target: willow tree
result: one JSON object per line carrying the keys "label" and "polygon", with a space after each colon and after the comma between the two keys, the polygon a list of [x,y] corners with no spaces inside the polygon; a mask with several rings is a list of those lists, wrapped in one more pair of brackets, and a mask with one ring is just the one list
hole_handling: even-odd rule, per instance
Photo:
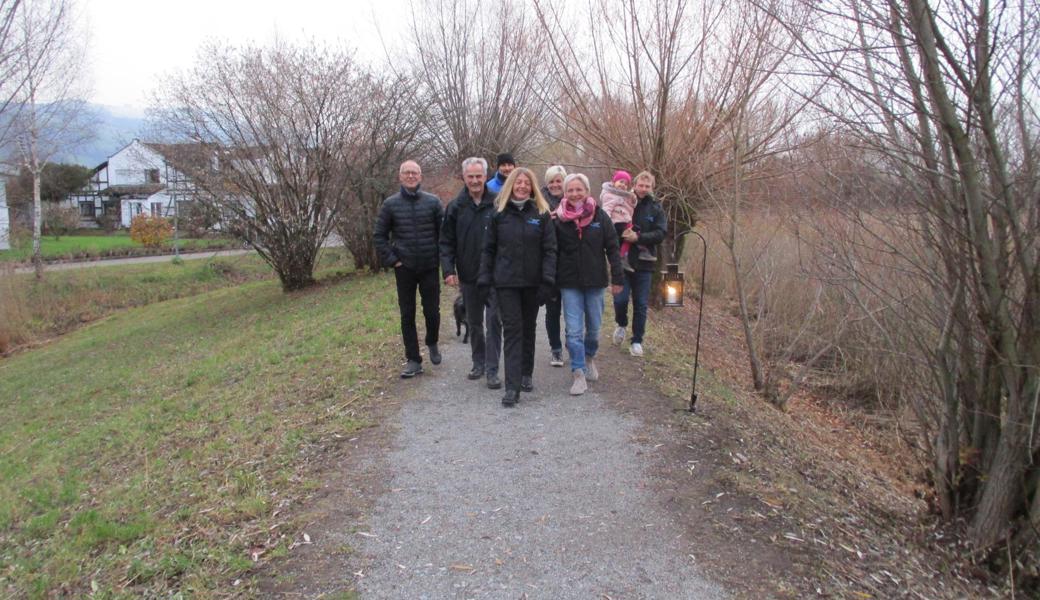
{"label": "willow tree", "polygon": [[853,140],[878,174],[872,187],[879,193],[898,197],[898,202],[838,206],[850,217],[841,231],[830,231],[826,264],[835,279],[855,290],[864,314],[880,330],[881,350],[909,366],[905,397],[920,424],[939,509],[945,518],[967,520],[969,538],[979,550],[999,558],[1017,555],[1015,563],[1031,562],[1036,574],[1040,526],[1040,402],[1040,173],[1037,162],[1040,88],[1035,59],[1040,49],[1040,15],[1025,3],[955,2],[943,0],[840,0],[811,4],[813,29],[796,32],[800,56],[826,88],[811,100]]}

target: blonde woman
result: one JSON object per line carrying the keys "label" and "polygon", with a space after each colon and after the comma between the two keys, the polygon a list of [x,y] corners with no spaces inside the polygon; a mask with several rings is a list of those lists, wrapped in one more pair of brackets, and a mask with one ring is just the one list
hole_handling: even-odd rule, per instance
{"label": "blonde woman", "polygon": [[[545,301],[545,327],[550,347],[550,364],[555,367],[564,367],[563,344],[561,336],[561,300],[558,287],[550,298]],[[545,172],[545,184],[540,191],[550,207],[552,218],[556,218],[556,210],[563,198],[564,192],[564,179],[567,175],[566,169],[561,165],[552,165]]]}
{"label": "blonde woman", "polygon": [[518,402],[520,391],[532,392],[536,325],[538,306],[553,292],[556,264],[556,238],[548,204],[538,189],[537,177],[528,168],[517,167],[506,179],[496,199],[496,211],[489,224],[485,237],[478,286],[495,287],[502,324],[504,343],[505,396],[501,399],[504,406],[513,406]]}

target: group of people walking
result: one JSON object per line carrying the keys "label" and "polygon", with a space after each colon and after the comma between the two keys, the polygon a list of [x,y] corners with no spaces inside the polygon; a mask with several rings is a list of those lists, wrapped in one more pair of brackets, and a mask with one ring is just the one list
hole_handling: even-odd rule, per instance
{"label": "group of people walking", "polygon": [[522,392],[532,392],[538,309],[544,304],[552,366],[564,366],[560,324],[562,315],[572,376],[570,394],[582,395],[599,376],[596,359],[607,287],[613,297],[616,327],[611,340],[622,345],[629,325],[628,306],[632,306],[630,354],[642,357],[650,288],[657,248],[667,233],[666,215],[653,195],[654,177],[645,170],[634,177],[620,170],[603,187],[598,200],[592,194],[589,179],[582,173],[567,173],[563,166],[552,166],[545,172],[543,188],[532,170],[518,166],[510,154],[500,154],[491,179],[485,158],[471,157],[462,162],[463,189],[444,209],[437,197],[421,190],[422,170],[414,160],[403,163],[399,170],[400,191],[384,201],[375,227],[374,242],[384,266],[394,267],[406,360],[401,376],[408,379],[423,372],[416,325],[416,291],[421,299],[430,361],[436,366],[442,360],[438,349],[440,278],[449,286],[458,287],[465,309],[472,359],[471,380],[486,379],[489,389],[500,389],[503,384],[498,372],[500,349],[504,358],[504,406],[515,406]]}

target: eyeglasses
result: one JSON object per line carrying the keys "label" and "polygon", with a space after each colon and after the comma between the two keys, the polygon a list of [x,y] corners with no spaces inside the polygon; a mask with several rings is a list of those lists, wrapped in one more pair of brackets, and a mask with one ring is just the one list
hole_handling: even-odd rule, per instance
{"label": "eyeglasses", "polygon": [[400,174],[404,176],[419,176],[421,175],[421,171],[409,170],[405,170],[407,171],[401,171]]}

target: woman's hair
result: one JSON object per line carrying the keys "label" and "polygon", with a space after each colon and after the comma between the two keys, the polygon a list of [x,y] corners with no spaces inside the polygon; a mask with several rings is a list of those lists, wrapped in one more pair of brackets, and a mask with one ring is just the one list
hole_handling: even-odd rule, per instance
{"label": "woman's hair", "polygon": [[531,197],[533,199],[540,214],[544,214],[549,212],[550,208],[547,202],[542,195],[538,185],[538,180],[534,174],[530,169],[523,167],[516,167],[510,174],[502,186],[496,199],[496,212],[502,212],[512,197],[512,192],[515,180],[519,175],[524,175],[528,178],[532,188]]}
{"label": "woman's hair", "polygon": [[633,180],[633,183],[637,182],[641,179],[648,179],[652,188],[656,185],[655,178],[649,171],[644,170],[638,173]]}
{"label": "woman's hair", "polygon": [[564,185],[565,191],[567,185],[572,181],[576,180],[580,180],[583,184],[587,192],[590,192],[591,190],[590,184],[587,176],[581,173],[573,173],[566,176],[564,180]]}
{"label": "woman's hair", "polygon": [[553,179],[557,177],[566,177],[567,175],[566,169],[561,165],[553,165],[548,168],[545,172],[545,182],[547,183]]}

